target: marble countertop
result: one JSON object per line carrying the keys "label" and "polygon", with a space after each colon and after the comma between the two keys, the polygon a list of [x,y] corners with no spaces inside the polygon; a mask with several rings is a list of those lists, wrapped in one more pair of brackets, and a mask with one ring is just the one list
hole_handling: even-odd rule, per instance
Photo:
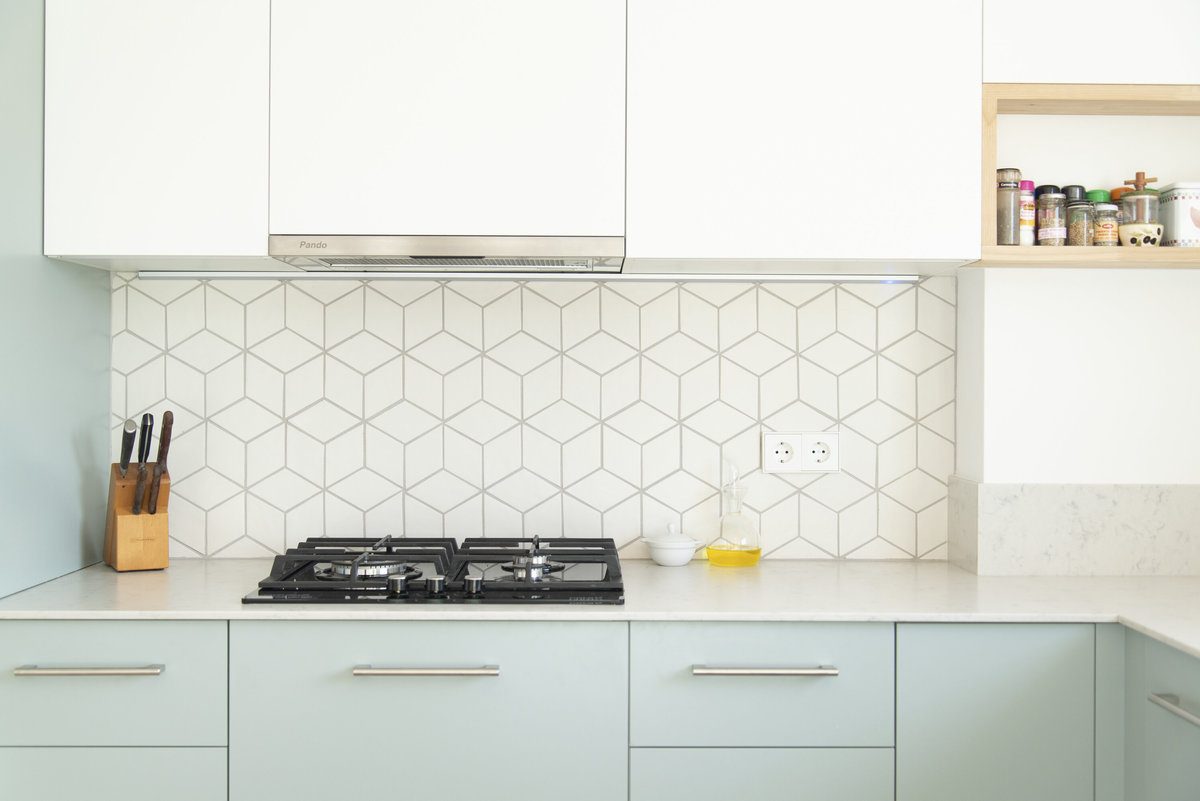
{"label": "marble countertop", "polygon": [[243,605],[241,599],[269,570],[269,559],[175,561],[166,571],[117,574],[105,565],[91,566],[0,600],[0,619],[233,619],[378,620],[592,620],[995,622],[1118,622],[1200,658],[1200,577],[980,577],[942,562],[766,561],[753,568],[715,568],[702,561],[680,568],[662,568],[642,559],[623,562],[627,603],[618,606],[504,605],[487,606]]}

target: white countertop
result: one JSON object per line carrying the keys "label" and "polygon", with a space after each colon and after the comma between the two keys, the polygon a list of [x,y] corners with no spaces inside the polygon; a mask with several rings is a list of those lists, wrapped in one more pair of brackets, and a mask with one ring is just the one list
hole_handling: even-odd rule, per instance
{"label": "white countertop", "polygon": [[92,566],[0,600],[0,619],[235,619],[376,620],[595,620],[994,622],[1119,622],[1200,658],[1200,577],[980,577],[942,562],[765,561],[752,568],[717,568],[700,561],[681,568],[662,568],[642,559],[623,562],[627,603],[617,606],[515,605],[442,606],[242,604],[241,600],[269,571],[270,560],[177,560],[165,571],[119,574],[104,565]]}

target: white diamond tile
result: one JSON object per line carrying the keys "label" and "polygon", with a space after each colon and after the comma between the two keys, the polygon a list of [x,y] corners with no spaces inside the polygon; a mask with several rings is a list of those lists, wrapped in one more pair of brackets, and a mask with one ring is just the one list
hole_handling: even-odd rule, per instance
{"label": "white diamond tile", "polygon": [[442,289],[438,288],[405,305],[404,323],[405,335],[404,347],[411,349],[442,330],[443,315]]}
{"label": "white diamond tile", "polygon": [[404,398],[428,412],[439,416],[443,414],[443,384],[441,374],[413,359],[406,356],[404,360]]}
{"label": "white diamond tile", "polygon": [[861,345],[874,350],[876,343],[876,315],[874,307],[847,291],[845,287],[840,287],[836,290],[837,320],[838,330]]}
{"label": "white diamond tile", "polygon": [[325,449],[321,442],[293,426],[288,425],[285,432],[287,467],[301,477],[319,486],[323,486],[326,482]]}
{"label": "white diamond tile", "polygon": [[658,410],[673,417],[677,417],[680,400],[680,378],[646,358],[640,359],[641,374],[641,399]]}
{"label": "white diamond tile", "polygon": [[170,528],[169,559],[203,556],[207,554],[205,524],[205,512],[181,496],[175,495],[170,500]]}
{"label": "white diamond tile", "polygon": [[492,349],[521,330],[521,292],[515,289],[486,306],[483,311],[483,326],[484,348]]}
{"label": "white diamond tile", "polygon": [[718,334],[719,344],[722,349],[728,349],[755,332],[757,325],[757,293],[752,289],[720,306],[718,313]]}
{"label": "white diamond tile", "polygon": [[759,381],[757,375],[743,368],[733,361],[722,357],[720,367],[720,399],[728,406],[753,416],[758,408],[759,402]]}
{"label": "white diamond tile", "polygon": [[210,552],[217,552],[246,535],[246,519],[245,492],[239,492],[238,494],[209,511],[206,516],[206,544]]}
{"label": "white diamond tile", "polygon": [[839,555],[846,556],[875,539],[878,533],[878,505],[873,494],[842,510],[839,515]]}
{"label": "white diamond tile", "polygon": [[126,401],[132,415],[145,411],[158,414],[154,409],[166,395],[166,360],[160,357],[132,372],[126,379]]}
{"label": "white diamond tile", "polygon": [[802,402],[796,401],[780,411],[772,415],[765,420],[768,430],[781,431],[822,431],[827,430],[834,424],[834,420]]}
{"label": "white diamond tile", "polygon": [[[296,282],[285,284],[285,325],[288,330],[319,346],[325,344],[325,307],[316,299],[299,288]],[[361,302],[359,307],[361,315]]]}
{"label": "white diamond tile", "polygon": [[404,499],[403,494],[396,494],[363,514],[363,530],[364,536],[377,539],[384,536],[401,537],[404,533]]}
{"label": "white diamond tile", "polygon": [[358,509],[365,511],[378,505],[398,492],[399,488],[379,475],[368,469],[362,469],[334,484],[329,490]]}
{"label": "white diamond tile", "polygon": [[524,467],[541,477],[559,486],[561,482],[563,447],[560,443],[527,425],[520,428],[521,441],[520,450]]}
{"label": "white diamond tile", "polygon": [[754,333],[733,347],[725,351],[725,357],[730,361],[757,375],[762,375],[791,357],[793,352],[761,333]]}
{"label": "white diamond tile", "polygon": [[555,349],[561,348],[561,309],[550,301],[527,289],[522,289],[522,327],[524,331],[540,341]]}
{"label": "white diamond tile", "polygon": [[641,485],[648,485],[665,477],[680,467],[681,439],[682,430],[675,426],[646,443],[641,450]]}
{"label": "white diamond tile", "polygon": [[[366,315],[367,293],[365,289],[358,289],[324,306],[324,344],[328,348],[338,345],[364,329]],[[379,326],[375,331],[391,329],[394,338],[396,334],[395,323],[392,319],[382,320],[375,318],[372,327]],[[372,298],[381,298],[377,293],[371,293]],[[402,334],[396,341],[402,342]],[[402,316],[398,321],[402,324]],[[388,304],[395,308],[395,304]]]}
{"label": "white diamond tile", "polygon": [[684,288],[679,294],[680,306],[680,331],[702,345],[715,351],[719,347],[718,326],[718,312],[716,307]]}
{"label": "white diamond tile", "polygon": [[249,441],[281,423],[281,418],[262,406],[248,399],[243,399],[212,417],[214,423],[244,441]]}
{"label": "white diamond tile", "polygon": [[631,542],[640,536],[641,530],[640,518],[641,506],[637,497],[632,497],[605,512],[602,517],[602,528],[604,536],[613,539],[618,548]]}
{"label": "white diamond tile", "polygon": [[246,445],[244,441],[213,425],[205,426],[207,466],[241,487],[245,486]]}
{"label": "white diamond tile", "polygon": [[723,402],[718,401],[693,414],[683,422],[686,427],[718,443],[724,442],[739,433],[755,425],[754,419]]}
{"label": "white diamond tile", "polygon": [[325,374],[325,398],[345,410],[356,416],[361,416],[363,410],[364,380],[363,376],[344,364],[330,357],[325,357],[323,361]]}
{"label": "white diamond tile", "polygon": [[446,331],[471,347],[478,349],[483,348],[483,308],[462,295],[452,291],[445,291],[443,295],[444,301],[444,323]]}
{"label": "white diamond tile", "polygon": [[486,536],[494,538],[511,537],[519,537],[524,535],[524,526],[522,513],[494,497],[485,495],[483,499],[483,526]]}
{"label": "white diamond tile", "polygon": [[510,281],[465,281],[452,283],[447,285],[447,290],[468,300],[478,306],[483,307],[518,288],[520,284]]}
{"label": "white diamond tile", "polygon": [[642,308],[640,316],[640,345],[644,350],[679,330],[679,291],[675,287],[645,304]]}
{"label": "white diamond tile", "polygon": [[799,527],[799,505],[798,498],[793,496],[763,511],[759,516],[760,539],[764,554],[769,554],[798,537]]}
{"label": "white diamond tile", "polygon": [[285,512],[285,537],[286,547],[294,547],[301,541],[312,538],[325,536],[324,515],[324,500],[323,493],[316,492],[313,496]]}
{"label": "white diamond tile", "polygon": [[642,485],[640,473],[641,469],[641,449],[637,443],[615,430],[606,426],[602,432],[602,442],[603,450],[602,463],[605,470],[627,482],[636,486]]}
{"label": "white diamond tile", "polygon": [[877,537],[851,553],[846,554],[846,558],[853,559],[874,560],[897,559],[911,559],[912,556],[881,537]]}
{"label": "white diamond tile", "polygon": [[828,556],[836,556],[838,552],[838,514],[815,500],[802,496],[799,501],[800,509],[800,525],[799,534],[803,539]]}
{"label": "white diamond tile", "polygon": [[364,517],[362,511],[330,492],[325,492],[324,497],[325,525],[325,532],[337,532],[338,536],[353,537],[362,537],[364,533]]}
{"label": "white diamond tile", "polygon": [[[332,349],[331,354],[360,373],[367,374],[398,355],[398,350],[372,334],[362,331]],[[419,347],[427,348],[428,344]]]}
{"label": "white diamond tile", "polygon": [[923,472],[919,470],[915,470],[883,487],[882,492],[914,511],[919,511],[946,497],[947,493],[946,485]]}
{"label": "white diamond tile", "polygon": [[369,283],[371,290],[380,293],[396,304],[403,306],[407,306],[431,294],[436,294],[440,289],[441,285],[434,281],[409,281],[382,281]]}
{"label": "white diamond tile", "polygon": [[877,456],[877,446],[866,438],[849,429],[843,428],[840,434],[840,466],[843,472],[856,478],[867,484],[873,484],[876,478]]}
{"label": "white diamond tile", "polygon": [[246,530],[254,540],[261,543],[276,553],[280,553],[286,548],[285,531],[285,514],[248,493],[245,497]]}
{"label": "white diamond tile", "polygon": [[[159,348],[165,346],[165,310],[161,304],[136,290],[130,289],[127,294],[127,314],[126,327],[136,335]],[[177,341],[173,340],[172,345]]]}
{"label": "white diamond tile", "polygon": [[639,402],[607,420],[607,424],[636,443],[643,443],[656,436],[666,430],[674,423],[673,419],[644,402]]}
{"label": "white diamond tile", "polygon": [[555,356],[551,360],[529,372],[522,380],[522,397],[523,411],[526,416],[532,416],[559,400],[562,393],[562,357]]}
{"label": "white diamond tile", "polygon": [[[637,293],[639,289],[652,293],[666,291],[659,285],[644,285],[640,287],[618,287],[614,285],[603,285],[600,291],[601,321],[601,330],[632,347],[638,347],[640,342],[640,315],[637,303],[649,301],[652,297],[639,298]],[[629,289],[637,300],[632,300],[626,296]]]}
{"label": "white diamond tile", "polygon": [[208,510],[212,509],[240,492],[241,487],[212,469],[207,467],[171,484],[172,492],[186,499],[201,509]]}
{"label": "white diamond tile", "polygon": [[950,403],[934,412],[921,418],[921,423],[948,440],[954,441],[955,431],[955,403]]}
{"label": "white diamond tile", "polygon": [[672,289],[676,284],[665,282],[660,283],[639,282],[635,283],[619,283],[602,285],[604,289],[612,291],[615,295],[628,300],[638,306],[646,305],[651,301]]}
{"label": "white diamond tile", "polygon": [[324,304],[328,305],[362,286],[361,282],[349,280],[295,280],[290,283],[295,288],[301,290]]}
{"label": "white diamond tile", "polygon": [[645,352],[646,357],[677,375],[682,375],[715,355],[712,350],[683,333],[674,333]]}
{"label": "white diamond tile", "polygon": [[216,280],[208,282],[210,286],[244,305],[249,305],[255,300],[263,296],[272,290],[281,288],[281,282],[273,280],[258,280],[232,279],[230,280]]}
{"label": "white diamond tile", "polygon": [[315,358],[284,375],[284,408],[286,414],[295,414],[325,397],[325,358]]}
{"label": "white diamond tile", "polygon": [[873,357],[837,377],[838,397],[838,408],[842,417],[846,417],[867,406],[877,398],[878,359]]}
{"label": "white diamond tile", "polygon": [[519,332],[498,345],[491,347],[488,351],[489,358],[519,375],[525,375],[555,356],[556,352],[554,349],[524,332]]}
{"label": "white diamond tile", "polygon": [[371,425],[403,443],[407,443],[439,426],[439,420],[410,402],[404,401],[371,418]]}
{"label": "white diamond tile", "polygon": [[250,349],[252,353],[282,372],[288,372],[313,358],[320,352],[319,348],[292,331],[285,330],[267,338]]}
{"label": "white diamond tile", "polygon": [[[284,286],[276,285],[273,289],[252,301],[246,307],[246,345],[252,346],[283,330],[285,324],[284,317]],[[226,285],[233,282],[223,282],[220,287],[226,290]]]}
{"label": "white diamond tile", "polygon": [[885,349],[883,355],[915,373],[921,373],[951,355],[952,351],[920,332],[916,332],[902,339],[895,344]]}
{"label": "white diamond tile", "polygon": [[932,276],[921,281],[920,288],[934,294],[943,300],[952,305],[956,304],[956,279],[952,276]]}
{"label": "white diamond tile", "polygon": [[306,433],[322,442],[326,442],[356,424],[356,418],[328,401],[323,400],[305,410],[289,418],[291,423]]}
{"label": "white diamond tile", "polygon": [[447,425],[482,445],[516,425],[517,421],[500,410],[484,402],[478,402],[449,420]]}
{"label": "white diamond tile", "polygon": [[595,538],[603,536],[602,513],[573,498],[569,495],[564,495],[562,501],[563,528],[570,533],[570,536],[580,538]]}
{"label": "white diamond tile", "polygon": [[598,287],[595,283],[586,282],[531,281],[526,284],[528,289],[537,293],[560,306],[565,306]]}
{"label": "white diamond tile", "polygon": [[845,425],[861,433],[876,443],[882,442],[912,424],[912,420],[894,409],[880,402],[876,401],[844,420]]}
{"label": "white diamond tile", "polygon": [[479,355],[477,350],[446,332],[440,332],[416,346],[408,349],[408,354],[434,370],[448,371],[460,366]]}
{"label": "white diamond tile", "polygon": [[635,359],[628,362],[600,378],[601,417],[609,417],[639,400],[638,380],[640,373],[639,360]]}
{"label": "white diamond tile", "polygon": [[881,306],[903,293],[910,290],[912,286],[905,284],[873,283],[865,283],[861,284],[850,284],[844,285],[845,290],[875,306]]}
{"label": "white diamond tile", "polygon": [[948,480],[950,476],[954,471],[955,461],[954,444],[922,425],[917,431],[917,465],[925,472],[944,482]]}
{"label": "white diamond tile", "polygon": [[[363,326],[377,337],[395,348],[402,348],[404,344],[404,325],[403,308],[372,287],[365,290]],[[341,341],[342,330],[334,330],[327,318],[327,340],[334,342]],[[354,331],[346,331],[348,336]],[[347,324],[346,329],[354,327]]]}
{"label": "white diamond tile", "polygon": [[363,467],[365,459],[365,446],[366,430],[364,426],[358,425],[335,438],[326,444],[324,452],[324,474],[322,483],[326,485],[336,483]]}
{"label": "white diamond tile", "polygon": [[878,446],[878,470],[877,479],[881,485],[889,483],[914,470],[917,466],[917,428],[913,426],[902,431]]}
{"label": "white diamond tile", "polygon": [[931,368],[917,378],[917,406],[918,414],[922,417],[929,414],[953,400],[955,389],[955,360],[951,358]]}
{"label": "white diamond tile", "polygon": [[[488,359],[482,361],[482,398],[510,415],[517,416],[522,415],[522,380],[520,376],[508,369]],[[596,384],[596,392],[591,395],[594,400],[598,395],[598,378]],[[573,380],[578,380],[577,375]]]}
{"label": "white diamond tile", "polygon": [[364,377],[363,385],[364,399],[364,415],[372,416],[400,401],[403,397],[404,375],[404,359],[396,359],[381,366]]}
{"label": "white diamond tile", "polygon": [[364,436],[362,464],[369,468],[384,478],[399,486],[404,485],[404,450],[402,444],[372,425],[367,425]]}
{"label": "white diamond tile", "polygon": [[205,325],[209,330],[238,347],[243,347],[245,340],[245,307],[230,297],[215,290],[211,285],[205,287],[204,300],[204,311]]}
{"label": "white diamond tile", "polygon": [[916,514],[884,495],[878,497],[878,533],[882,539],[902,550],[909,557],[915,556],[917,548],[916,539]]}
{"label": "white diamond tile", "polygon": [[834,291],[830,290],[818,296],[799,308],[797,312],[797,325],[798,333],[797,348],[802,352],[836,332],[837,328],[836,295]]}
{"label": "white diamond tile", "polygon": [[916,514],[916,553],[923,558],[929,556],[931,551],[946,545],[948,537],[948,525],[947,500],[942,500]]}
{"label": "white diamond tile", "polygon": [[872,493],[871,487],[845,473],[825,475],[810,484],[801,491],[804,495],[819,502],[828,508],[839,512]]}
{"label": "white diamond tile", "polygon": [[682,418],[686,418],[701,408],[718,399],[720,392],[720,367],[718,358],[712,358],[680,377],[680,404],[679,413]]}
{"label": "white diamond tile", "polygon": [[878,343],[880,347],[885,348],[893,344],[916,330],[916,289],[910,289],[878,307]]}
{"label": "white diamond tile", "polygon": [[594,289],[564,305],[562,316],[562,347],[568,349],[582,341],[600,330],[600,292]]}
{"label": "white diamond tile", "polygon": [[[283,425],[270,430],[246,444],[246,483],[251,486],[285,467],[286,433]],[[172,451],[172,470],[174,471],[177,459],[176,455],[177,451]]]}
{"label": "white diamond tile", "polygon": [[114,336],[112,350],[112,364],[115,371],[124,374],[128,374],[140,366],[160,355],[161,351],[157,348],[128,332],[120,332]]}
{"label": "white diamond tile", "polygon": [[907,415],[915,416],[917,412],[917,377],[905,369],[886,359],[875,359],[878,375],[878,397],[882,401]]}
{"label": "white diamond tile", "polygon": [[701,298],[713,306],[720,307],[753,290],[754,285],[746,283],[693,283],[685,284],[684,288],[689,292]]}
{"label": "white diamond tile", "polygon": [[580,480],[602,466],[602,430],[598,427],[594,427],[565,443],[562,449],[562,484],[567,485]]}
{"label": "white diamond tile", "polygon": [[637,492],[636,488],[614,475],[604,470],[599,470],[567,487],[567,492],[575,498],[582,501],[592,508],[602,512],[609,509]]}
{"label": "white diamond tile", "polygon": [[794,306],[760,286],[757,291],[758,317],[757,327],[760,332],[790,350],[794,350],[797,342],[797,314]]}
{"label": "white diamond tile", "polygon": [[[254,357],[243,356],[231,360],[209,372],[204,378],[205,392],[205,411],[210,417],[244,397],[249,397],[274,413],[282,414],[282,375]],[[265,379],[266,374],[278,380],[274,382]]]}
{"label": "white diamond tile", "polygon": [[801,307],[832,289],[834,285],[823,283],[771,283],[762,285],[761,290],[783,300],[790,305],[796,308]]}
{"label": "white diamond tile", "polygon": [[433,509],[445,513],[477,494],[478,490],[468,483],[442,469],[415,486],[408,489],[408,495],[417,499]]}
{"label": "white diamond tile", "polygon": [[443,463],[443,429],[441,425],[406,444],[404,453],[405,463],[405,485],[410,487],[439,470]]}
{"label": "white diamond tile", "polygon": [[482,536],[483,528],[483,496],[475,496],[447,512],[444,517],[444,528],[447,535],[460,539]]}
{"label": "white diamond tile", "polygon": [[488,494],[517,510],[523,512],[528,511],[558,493],[557,487],[529,470],[523,469],[488,488]]}
{"label": "white diamond tile", "polygon": [[718,490],[683,470],[679,470],[652,485],[646,490],[647,494],[663,503],[670,508],[681,513],[693,508],[716,495]]}
{"label": "white diamond tile", "polygon": [[[200,287],[174,301],[165,310],[165,321],[166,345],[172,348],[205,328],[206,319],[205,308],[205,293]],[[163,307],[136,291],[130,290],[128,294],[127,312],[129,321],[136,327],[130,328],[137,334],[159,346],[163,346]]]}
{"label": "white diamond tile", "polygon": [[458,414],[483,398],[483,388],[482,384],[483,362],[479,357],[469,361],[446,374],[443,384],[443,416],[448,418]]}
{"label": "white diamond tile", "polygon": [[635,355],[636,351],[608,333],[600,332],[587,339],[567,352],[572,359],[601,374],[607,373]]}
{"label": "white diamond tile", "polygon": [[560,443],[568,441],[596,424],[597,420],[566,401],[558,401],[540,412],[529,420],[530,425],[547,434]]}
{"label": "white diamond tile", "polygon": [[831,372],[839,375],[872,355],[872,351],[862,346],[840,333],[834,334],[802,352],[804,357]]}
{"label": "white diamond tile", "polygon": [[917,291],[918,323],[918,330],[950,349],[955,348],[956,334],[956,308],[931,292],[919,287]]}

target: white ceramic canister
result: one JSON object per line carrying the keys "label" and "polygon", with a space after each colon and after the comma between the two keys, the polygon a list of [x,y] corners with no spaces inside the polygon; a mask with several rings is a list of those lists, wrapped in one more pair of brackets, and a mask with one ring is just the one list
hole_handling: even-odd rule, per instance
{"label": "white ceramic canister", "polygon": [[1200,247],[1200,182],[1178,182],[1163,186],[1160,190],[1160,215],[1165,228],[1161,245],[1171,247]]}

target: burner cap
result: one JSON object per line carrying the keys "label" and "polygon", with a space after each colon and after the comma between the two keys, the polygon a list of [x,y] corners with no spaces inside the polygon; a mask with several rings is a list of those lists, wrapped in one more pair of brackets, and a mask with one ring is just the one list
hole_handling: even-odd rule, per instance
{"label": "burner cap", "polygon": [[[359,564],[357,576],[361,578],[385,578],[393,575],[404,574],[410,579],[419,577],[421,573],[412,566],[399,559],[369,558]],[[331,562],[327,568],[315,570],[315,574],[320,578],[336,580],[350,579],[353,573],[353,560],[337,560]]]}

